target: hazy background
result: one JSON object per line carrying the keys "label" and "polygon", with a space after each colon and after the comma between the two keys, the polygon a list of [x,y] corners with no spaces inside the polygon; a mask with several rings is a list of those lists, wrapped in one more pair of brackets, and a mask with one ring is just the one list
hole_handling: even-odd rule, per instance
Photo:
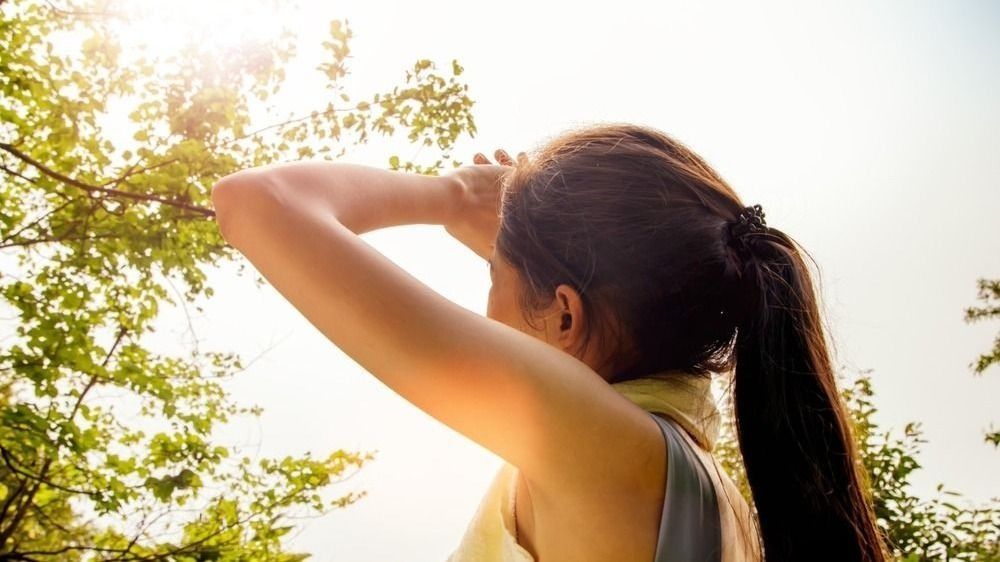
{"label": "hazy background", "polygon": [[[360,95],[393,85],[417,58],[431,58],[444,70],[454,57],[464,65],[480,134],[460,142],[457,155],[470,163],[474,151],[527,150],[568,127],[603,121],[633,121],[660,128],[691,146],[721,172],[748,204],[762,203],[768,222],[795,237],[818,261],[824,307],[837,344],[836,361],[848,374],[872,368],[880,422],[898,430],[908,421],[922,421],[928,440],[916,482],[929,495],[940,481],[978,501],[1000,495],[1000,452],[983,443],[982,431],[1000,420],[1000,372],[974,378],[967,364],[990,347],[998,325],[965,325],[962,309],[974,303],[977,277],[1000,277],[1000,4],[993,2],[798,3],[602,3],[599,11],[575,3],[505,2],[492,5],[437,1],[388,3],[356,1],[308,4],[297,22],[303,59],[290,70],[288,84],[303,84],[285,101],[288,111],[306,112],[325,103],[325,93],[310,69],[330,19],[347,17],[354,34],[348,89]],[[260,404],[266,410],[259,422],[240,422],[227,431],[223,441],[267,456],[346,449],[377,450],[377,458],[335,490],[368,490],[358,504],[304,524],[292,547],[313,552],[317,561],[443,561],[458,542],[501,460],[410,405],[340,352],[270,287],[256,288],[250,265],[241,277],[232,266],[212,274],[216,295],[199,315],[190,309],[199,348],[240,352],[251,367],[230,386],[239,402]],[[485,263],[435,225],[392,228],[363,235],[366,240],[444,296],[484,314],[489,281]],[[345,160],[385,167],[392,149],[430,163],[436,153],[373,139],[371,145],[352,152]],[[166,312],[157,336],[182,350],[193,341],[181,310]]]}

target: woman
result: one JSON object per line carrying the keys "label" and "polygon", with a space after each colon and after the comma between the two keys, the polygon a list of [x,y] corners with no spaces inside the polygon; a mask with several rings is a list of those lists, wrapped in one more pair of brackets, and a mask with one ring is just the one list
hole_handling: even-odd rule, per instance
{"label": "woman", "polygon": [[[516,162],[499,150],[495,166],[483,156],[442,176],[409,174],[344,163],[300,162],[246,170],[225,177],[211,190],[220,230],[294,306],[343,351],[405,399],[506,460],[451,561],[546,561],[803,560],[880,561],[886,559],[833,373],[810,275],[792,239],[765,222],[760,206],[748,207],[699,156],[656,129],[628,124],[602,124],[564,133]],[[436,223],[490,263],[492,283],[486,319],[438,295],[364,242],[358,234],[386,226]],[[716,418],[707,385],[712,374],[731,371],[740,444],[757,512],[755,529],[747,506],[710,453]]]}

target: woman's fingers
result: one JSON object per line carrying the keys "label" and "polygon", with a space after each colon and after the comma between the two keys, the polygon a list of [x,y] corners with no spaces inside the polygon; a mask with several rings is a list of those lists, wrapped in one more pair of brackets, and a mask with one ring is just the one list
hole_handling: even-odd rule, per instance
{"label": "woman's fingers", "polygon": [[514,162],[512,158],[507,154],[505,150],[501,149],[497,149],[494,154],[497,160],[500,165],[513,166]]}
{"label": "woman's fingers", "polygon": [[[498,165],[507,166],[515,166],[521,164],[526,164],[528,160],[527,154],[523,151],[518,153],[516,160],[509,155],[504,149],[495,149],[494,156]],[[475,154],[473,160],[473,164],[491,164],[491,161],[481,152]]]}

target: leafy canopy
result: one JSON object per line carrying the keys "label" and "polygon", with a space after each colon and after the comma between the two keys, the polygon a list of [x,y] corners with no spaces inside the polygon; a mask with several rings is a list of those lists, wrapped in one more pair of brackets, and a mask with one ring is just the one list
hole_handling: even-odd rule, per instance
{"label": "leafy canopy", "polygon": [[[292,527],[288,518],[319,514],[354,503],[364,492],[331,497],[329,487],[374,457],[369,453],[338,450],[323,455],[254,460],[214,441],[212,431],[235,416],[259,414],[259,408],[234,404],[222,383],[245,368],[241,358],[230,353],[193,349],[188,357],[160,354],[145,341],[164,302],[184,306],[212,296],[205,270],[239,255],[221,239],[209,203],[210,187],[222,176],[243,168],[302,158],[334,158],[373,136],[405,135],[407,142],[440,151],[442,158],[427,166],[391,157],[389,167],[433,174],[448,160],[447,152],[461,135],[476,133],[461,66],[454,60],[442,73],[431,60],[416,60],[398,84],[356,102],[346,88],[352,31],[345,19],[330,22],[317,71],[326,83],[327,103],[280,119],[265,104],[295,84],[285,85],[285,69],[295,58],[296,35],[285,28],[268,37],[225,47],[211,41],[211,31],[193,35],[168,52],[151,52],[130,41],[127,31],[152,16],[130,2],[0,1],[0,293],[8,322],[0,348],[0,560],[300,560],[305,555],[285,552],[280,540]],[[268,2],[252,5],[235,4],[233,14],[267,9]]]}

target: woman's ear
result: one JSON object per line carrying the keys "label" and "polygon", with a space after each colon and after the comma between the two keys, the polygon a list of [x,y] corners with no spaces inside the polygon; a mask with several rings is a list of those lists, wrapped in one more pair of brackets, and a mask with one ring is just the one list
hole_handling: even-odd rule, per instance
{"label": "woman's ear", "polygon": [[580,295],[575,288],[566,284],[559,284],[555,290],[555,304],[558,314],[557,319],[552,326],[554,339],[563,350],[575,356],[577,351],[583,350],[585,333],[584,329],[589,319],[585,318],[583,303]]}

